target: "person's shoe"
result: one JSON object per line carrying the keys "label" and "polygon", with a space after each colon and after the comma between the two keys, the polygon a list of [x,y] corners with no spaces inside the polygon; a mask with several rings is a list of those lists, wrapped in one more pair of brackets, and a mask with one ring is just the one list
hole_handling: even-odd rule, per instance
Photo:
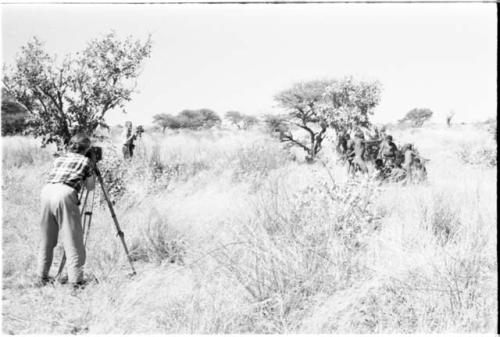
{"label": "person's shoe", "polygon": [[55,278],[50,277],[46,276],[48,277],[38,277],[36,281],[35,282],[34,286],[37,287],[43,287],[50,284],[53,284],[55,280],[53,279]]}
{"label": "person's shoe", "polygon": [[70,283],[70,284],[74,290],[81,290],[85,288],[89,283],[89,281],[87,280],[81,280],[83,281],[74,282]]}
{"label": "person's shoe", "polygon": [[68,276],[66,275],[64,275],[62,276],[57,279],[58,283],[62,284],[63,285],[68,283]]}

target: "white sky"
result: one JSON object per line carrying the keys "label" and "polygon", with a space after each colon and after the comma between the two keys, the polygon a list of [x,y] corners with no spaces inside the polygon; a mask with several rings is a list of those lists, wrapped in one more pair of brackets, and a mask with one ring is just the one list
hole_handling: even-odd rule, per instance
{"label": "white sky", "polygon": [[444,116],[453,109],[457,121],[483,120],[496,114],[496,4],[446,4],[333,4],[241,5],[75,5],[2,5],[2,62],[12,63],[21,46],[34,34],[45,41],[48,52],[60,55],[81,50],[90,39],[114,30],[121,36],[132,35],[145,39],[148,33],[152,33],[154,42],[151,59],[147,59],[138,82],[138,92],[126,106],[127,114],[112,111],[107,118],[112,125],[130,119],[136,123],[150,124],[154,113],[176,113],[184,109],[211,108],[222,116],[227,110],[237,110],[250,114],[277,112],[273,98],[276,93],[297,81],[341,76],[351,74],[363,79],[379,79],[384,87],[381,103],[375,112],[374,120],[380,122],[394,121],[414,107],[428,107],[435,112],[434,122],[444,122]]}

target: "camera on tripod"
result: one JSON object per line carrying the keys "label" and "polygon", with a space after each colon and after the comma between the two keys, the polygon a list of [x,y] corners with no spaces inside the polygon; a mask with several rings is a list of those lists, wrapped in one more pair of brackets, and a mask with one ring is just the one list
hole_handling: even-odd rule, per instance
{"label": "camera on tripod", "polygon": [[102,147],[94,146],[92,146],[88,151],[86,154],[86,158],[87,157],[90,159],[95,161],[95,163],[100,162],[98,161],[102,160]]}

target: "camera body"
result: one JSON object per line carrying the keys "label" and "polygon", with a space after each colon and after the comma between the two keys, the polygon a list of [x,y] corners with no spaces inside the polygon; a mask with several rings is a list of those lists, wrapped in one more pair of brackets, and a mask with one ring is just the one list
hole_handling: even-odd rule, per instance
{"label": "camera body", "polygon": [[96,163],[102,160],[102,147],[94,146],[92,146],[88,151],[86,154],[86,157],[90,158],[90,159],[95,161]]}

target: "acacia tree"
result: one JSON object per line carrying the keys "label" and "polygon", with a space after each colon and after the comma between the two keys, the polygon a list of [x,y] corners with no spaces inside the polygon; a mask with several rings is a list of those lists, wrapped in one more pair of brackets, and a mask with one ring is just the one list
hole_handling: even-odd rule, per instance
{"label": "acacia tree", "polygon": [[209,128],[220,124],[221,120],[217,113],[209,109],[203,108],[202,109],[192,110],[187,109],[182,111],[176,116],[181,124],[181,127],[191,129]]}
{"label": "acacia tree", "polygon": [[227,111],[225,114],[225,118],[229,120],[230,122],[238,127],[238,129],[241,129],[241,123],[244,119],[244,115],[242,114],[238,111]]}
{"label": "acacia tree", "polygon": [[428,121],[432,116],[433,114],[432,110],[431,110],[427,108],[415,108],[411,110],[398,122],[401,124],[408,122],[414,127],[415,127],[419,128],[423,126],[424,122]]}
{"label": "acacia tree", "polygon": [[[380,102],[381,85],[377,82],[356,81],[351,76],[340,80],[320,80],[295,84],[289,89],[282,92],[275,97],[279,104],[287,110],[289,119],[287,121],[289,128],[282,132],[280,138],[285,141],[289,141],[307,151],[307,159],[313,161],[320,150],[328,126],[332,127],[338,135],[342,130],[348,132],[357,127],[366,127],[370,125],[368,115],[373,113],[372,109]],[[305,131],[308,136],[308,140],[304,141],[292,134],[293,127],[297,127]]]}
{"label": "acacia tree", "polygon": [[225,113],[225,118],[229,120],[230,122],[238,127],[238,129],[247,129],[254,125],[258,123],[258,121],[257,117],[243,114],[237,111],[229,111]]}
{"label": "acacia tree", "polygon": [[[320,118],[319,111],[319,106],[323,99],[323,94],[328,82],[324,81],[312,81],[295,84],[290,88],[281,92],[275,96],[275,100],[286,110],[288,117],[287,123],[289,127],[285,128],[281,127],[280,140],[290,142],[300,147],[306,151],[307,155],[307,160],[313,161],[320,149],[323,138],[326,131],[326,123]],[[295,126],[305,131],[309,139],[305,140],[300,139],[291,132]],[[321,124],[320,129],[317,128]]]}
{"label": "acacia tree", "polygon": [[248,129],[253,126],[258,124],[259,123],[259,119],[257,117],[250,115],[244,115],[243,120],[243,129]]}
{"label": "acacia tree", "polygon": [[321,115],[335,131],[337,135],[343,132],[349,133],[358,128],[369,128],[371,125],[369,118],[373,113],[373,109],[379,104],[381,95],[381,84],[377,81],[363,81],[357,80],[352,77],[346,77],[340,80],[332,80],[325,89],[323,96],[324,99],[320,107]]}
{"label": "acacia tree", "polygon": [[56,143],[59,149],[67,144],[73,133],[82,132],[92,135],[98,126],[105,126],[104,117],[107,112],[113,109],[123,108],[125,103],[131,99],[143,62],[150,54],[152,41],[150,37],[144,42],[129,37],[124,40],[118,39],[115,33],[110,33],[101,38],[91,40],[84,50],[74,55],[68,55],[60,62],[45,50],[42,42],[35,37],[22,47],[13,67],[4,66],[3,85],[14,98],[19,103],[28,111],[29,117],[30,133],[42,139],[42,144]]}
{"label": "acacia tree", "polygon": [[181,123],[178,118],[170,114],[163,113],[161,114],[157,114],[153,116],[153,123],[159,125],[162,129],[162,133],[164,133],[166,128],[175,129],[177,129],[181,127]]}

